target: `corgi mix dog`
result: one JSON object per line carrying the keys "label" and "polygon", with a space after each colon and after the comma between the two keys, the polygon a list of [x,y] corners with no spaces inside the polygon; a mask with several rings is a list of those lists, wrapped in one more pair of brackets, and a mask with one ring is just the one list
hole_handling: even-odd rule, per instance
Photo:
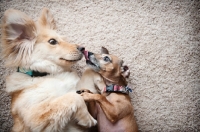
{"label": "corgi mix dog", "polygon": [[[85,51],[84,52],[87,64],[90,68],[86,70],[83,74],[81,80],[77,84],[77,88],[82,90],[78,90],[77,93],[82,95],[84,99],[88,104],[88,109],[93,117],[97,119],[98,123],[98,132],[137,132],[138,130],[133,111],[133,107],[131,103],[131,100],[128,93],[132,90],[127,86],[127,82],[125,78],[129,77],[130,72],[127,66],[122,63],[124,62],[116,56],[109,54],[108,50],[102,47],[101,54],[95,54],[91,52]],[[91,132],[97,131],[96,129],[90,129]]]}
{"label": "corgi mix dog", "polygon": [[79,80],[78,74],[71,70],[71,66],[82,58],[82,53],[84,48],[77,45],[66,42],[55,30],[56,28],[55,21],[48,9],[44,8],[37,22],[35,22],[24,13],[14,9],[10,9],[5,12],[2,25],[2,54],[7,66],[18,68],[18,71],[12,74],[6,78],[6,90],[11,96],[11,110],[14,121],[14,125],[11,132],[20,132],[24,131],[29,132],[55,132],[70,131],[75,132],[83,131],[82,127],[87,128],[96,125],[97,121],[91,116],[83,99],[80,95],[76,94],[76,85]]}

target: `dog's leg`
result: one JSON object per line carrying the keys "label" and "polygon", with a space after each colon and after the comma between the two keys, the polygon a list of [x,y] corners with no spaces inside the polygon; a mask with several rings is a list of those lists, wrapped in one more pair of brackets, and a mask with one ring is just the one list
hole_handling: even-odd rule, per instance
{"label": "dog's leg", "polygon": [[[75,93],[67,93],[65,95],[52,100],[47,101],[42,103],[37,107],[35,107],[29,111],[33,112],[32,113],[32,115],[30,119],[32,122],[31,126],[35,126],[36,127],[31,130],[36,131],[48,131],[46,130],[58,131],[59,127],[60,128],[66,127],[70,120],[78,121],[77,122],[78,124],[85,127],[90,127],[96,125],[97,121],[91,116],[87,110],[86,104],[81,96]],[[36,128],[39,127],[41,128]]]}
{"label": "dog's leg", "polygon": [[[115,93],[111,93],[113,94],[108,96],[110,96],[109,98],[109,102],[105,96],[98,94],[93,94],[85,92],[81,94],[83,97],[85,101],[95,101],[99,103],[107,118],[113,123],[114,123],[120,119],[124,117],[128,114],[131,114],[132,110],[133,109],[129,109],[131,108],[131,104],[129,103],[128,102],[126,98],[122,97],[123,98],[119,97],[118,98],[114,97],[115,95]],[[118,99],[121,98],[121,100]],[[121,95],[116,95],[119,96]]]}
{"label": "dog's leg", "polygon": [[87,109],[87,106],[86,106],[84,101],[84,105],[80,106],[80,107],[75,116],[75,118],[78,122],[79,125],[86,127],[91,127],[96,125],[97,123],[97,121],[92,117]]}
{"label": "dog's leg", "polygon": [[[96,103],[95,101],[89,101],[91,102],[87,102],[87,105],[89,113],[96,119],[97,114]],[[84,92],[91,93],[92,93],[90,90],[86,89],[80,89],[82,90],[77,90],[76,93],[80,94]]]}

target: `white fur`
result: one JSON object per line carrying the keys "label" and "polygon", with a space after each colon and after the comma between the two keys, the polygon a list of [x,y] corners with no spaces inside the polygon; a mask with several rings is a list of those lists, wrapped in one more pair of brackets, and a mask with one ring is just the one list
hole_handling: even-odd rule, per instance
{"label": "white fur", "polygon": [[[54,29],[54,21],[48,10],[44,9],[38,23],[35,23],[23,13],[16,10],[9,10],[4,14],[3,32],[4,52],[9,55],[5,56],[6,61],[9,61],[10,66],[18,67],[37,71],[50,73],[46,76],[40,77],[32,77],[23,73],[16,72],[7,77],[6,82],[6,91],[11,95],[12,101],[12,113],[14,121],[13,132],[29,131],[38,132],[44,131],[46,132],[71,131],[75,130],[79,132],[85,131],[76,126],[89,127],[96,125],[96,121],[89,113],[82,97],[76,93],[76,85],[79,80],[78,74],[71,70],[71,66],[77,61],[81,59],[82,55],[77,45],[70,44],[65,41],[58,35]],[[47,41],[52,38],[57,40],[59,44],[53,45]],[[12,50],[16,48],[17,50]]]}

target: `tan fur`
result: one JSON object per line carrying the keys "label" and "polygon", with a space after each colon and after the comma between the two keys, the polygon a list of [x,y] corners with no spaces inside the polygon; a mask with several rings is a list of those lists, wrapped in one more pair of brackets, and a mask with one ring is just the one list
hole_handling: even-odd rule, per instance
{"label": "tan fur", "polygon": [[[72,65],[82,58],[82,54],[80,50],[80,46],[66,42],[55,30],[56,26],[53,17],[48,9],[44,8],[37,22],[35,22],[29,17],[26,14],[14,9],[10,9],[5,12],[2,25],[2,54],[7,66],[16,68],[19,67],[29,70],[48,73],[49,75],[41,77],[32,77],[23,73],[15,72],[6,78],[6,90],[11,96],[12,101],[11,110],[14,121],[14,125],[12,129],[13,132],[20,132],[24,131],[29,132],[38,132],[45,131],[43,132],[72,131],[84,131],[83,127],[90,127],[96,124],[96,121],[89,113],[82,97],[75,93],[76,89],[76,84],[79,80],[78,75],[70,69]],[[51,39],[56,39],[56,44],[49,43]]]}
{"label": "tan fur", "polygon": [[[86,102],[88,102],[88,108],[92,116],[98,120],[98,128],[99,132],[137,132],[138,130],[134,115],[133,107],[131,103],[131,100],[128,94],[116,93],[112,93],[114,92],[108,93],[104,92],[104,88],[108,85],[112,84],[116,84],[124,86],[128,84],[127,83],[125,79],[129,74],[129,70],[123,70],[123,61],[122,61],[117,57],[108,53],[108,51],[105,52],[105,48],[102,49],[102,54],[95,54],[90,58],[91,62],[93,60],[91,59],[96,60],[92,62],[99,66],[96,67],[98,67],[97,69],[94,65],[92,66],[84,72],[82,77],[80,81],[79,81],[77,85],[78,89],[82,89],[77,92],[82,92],[81,94]],[[104,62],[103,59],[106,55],[107,56],[112,60],[109,62]],[[91,132],[95,130],[90,130]]]}

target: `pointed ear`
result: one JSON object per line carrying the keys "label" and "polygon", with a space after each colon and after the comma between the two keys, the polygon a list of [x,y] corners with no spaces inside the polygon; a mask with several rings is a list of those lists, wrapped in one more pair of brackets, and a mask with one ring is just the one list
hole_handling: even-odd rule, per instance
{"label": "pointed ear", "polygon": [[56,28],[56,24],[54,19],[52,15],[48,9],[47,8],[43,8],[43,9],[40,16],[38,21],[40,26],[43,27],[45,27],[49,29],[55,30]]}
{"label": "pointed ear", "polygon": [[130,71],[127,65],[123,65],[121,68],[121,75],[125,78],[129,78],[130,74]]}
{"label": "pointed ear", "polygon": [[3,20],[3,32],[7,39],[12,40],[17,39],[15,38],[22,39],[31,39],[35,37],[36,35],[35,36],[36,31],[36,27],[34,21],[30,18],[24,13],[17,10],[11,9],[10,9],[5,12]]}
{"label": "pointed ear", "polygon": [[102,47],[101,50],[101,54],[109,54],[109,51],[104,47]]}
{"label": "pointed ear", "polygon": [[10,9],[6,11],[3,18],[2,29],[2,50],[3,56],[12,66],[19,65],[23,59],[27,58],[30,54],[31,54],[34,43],[35,43],[37,31],[36,32],[36,27],[34,21],[25,14],[17,10],[11,9]]}
{"label": "pointed ear", "polygon": [[122,62],[121,70],[119,67],[118,74],[118,84],[124,86],[128,85],[127,84],[126,78],[128,78],[128,77],[130,73],[130,72],[128,68],[128,66],[122,64],[124,63]]}

